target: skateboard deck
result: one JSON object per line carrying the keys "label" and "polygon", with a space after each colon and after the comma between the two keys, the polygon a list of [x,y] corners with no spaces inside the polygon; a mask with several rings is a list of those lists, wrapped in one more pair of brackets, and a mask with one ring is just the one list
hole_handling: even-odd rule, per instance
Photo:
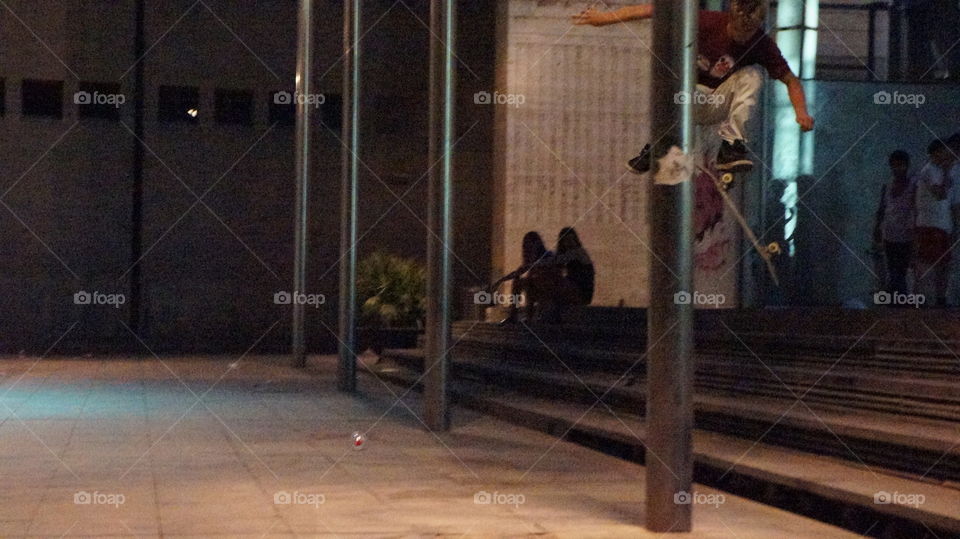
{"label": "skateboard deck", "polygon": [[774,284],[779,287],[778,274],[772,260],[776,256],[780,254],[780,246],[776,241],[763,246],[727,191],[733,186],[735,177],[733,172],[725,172],[720,175],[698,164],[697,169],[710,177],[723,200],[755,250],[763,260]]}

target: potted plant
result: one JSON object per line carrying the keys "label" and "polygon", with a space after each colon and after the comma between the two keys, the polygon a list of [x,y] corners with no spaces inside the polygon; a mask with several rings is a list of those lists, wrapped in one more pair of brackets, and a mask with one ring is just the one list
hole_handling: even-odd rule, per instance
{"label": "potted plant", "polygon": [[372,349],[379,355],[384,348],[415,348],[424,324],[426,296],[426,269],[418,261],[404,258],[378,251],[363,259],[357,267],[357,296],[359,304],[358,350]]}

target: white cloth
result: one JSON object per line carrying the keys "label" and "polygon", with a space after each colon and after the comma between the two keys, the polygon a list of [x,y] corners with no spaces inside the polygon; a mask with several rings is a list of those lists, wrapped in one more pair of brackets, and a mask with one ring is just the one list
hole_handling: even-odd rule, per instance
{"label": "white cloth", "polygon": [[883,241],[903,243],[913,241],[915,186],[916,178],[910,177],[906,188],[895,197],[893,193],[893,182],[888,183],[885,190],[883,220],[881,228]]}
{"label": "white cloth", "polygon": [[950,207],[954,189],[952,189],[945,200],[938,200],[928,187],[943,185],[945,177],[941,168],[932,163],[928,162],[923,167],[917,177],[916,196],[916,227],[931,227],[938,228],[948,233],[952,233],[953,228],[952,217]]}
{"label": "white cloth", "polygon": [[718,125],[718,133],[723,140],[730,142],[740,139],[746,141],[746,125],[753,114],[764,79],[763,71],[755,64],[738,69],[714,90],[704,85],[697,85],[694,101],[695,109],[695,124],[700,125]]}

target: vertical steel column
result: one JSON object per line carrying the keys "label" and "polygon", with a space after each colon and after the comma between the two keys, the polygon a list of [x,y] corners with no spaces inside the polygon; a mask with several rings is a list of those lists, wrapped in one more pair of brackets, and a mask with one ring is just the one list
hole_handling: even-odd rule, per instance
{"label": "vertical steel column", "polygon": [[145,105],[145,55],[146,51],[145,40],[145,0],[137,0],[136,5],[134,56],[137,61],[134,71],[134,110],[133,171],[131,227],[131,255],[132,267],[130,273],[130,288],[129,325],[134,334],[143,338],[143,330],[141,326],[142,300],[142,272],[140,263],[143,250],[143,203],[144,181],[144,146],[141,141],[146,141],[144,131]]}
{"label": "vertical steel column", "polygon": [[356,347],[355,330],[356,316],[357,216],[360,162],[360,114],[361,80],[360,66],[361,6],[359,0],[344,0],[343,63],[343,105],[342,138],[347,141],[348,149],[343,153],[341,199],[340,280],[339,307],[339,350],[338,385],[341,391],[351,393],[356,390]]}
{"label": "vertical steel column", "polygon": [[868,68],[868,78],[871,82],[877,80],[876,75],[876,16],[878,5],[875,2],[868,7],[869,18],[868,21],[868,58],[867,62]]}
{"label": "vertical steel column", "polygon": [[453,163],[452,148],[454,136],[455,81],[454,76],[456,2],[449,0],[430,0],[430,88],[429,165],[439,164],[431,169],[428,180],[428,239],[427,262],[428,266],[425,374],[424,388],[425,422],[431,430],[448,430],[450,422],[448,407],[448,368],[447,355],[450,339],[452,281],[451,252],[453,245],[452,231]]}
{"label": "vertical steel column", "polygon": [[905,34],[906,30],[905,11],[901,2],[896,2],[889,7],[888,14],[888,42],[889,44],[887,81],[900,81],[906,78],[904,66],[904,61],[906,57],[904,50],[906,43]]}
{"label": "vertical steel column", "polygon": [[[298,41],[295,96],[296,116],[295,153],[296,161],[295,240],[293,293],[307,293],[307,264],[309,233],[309,195],[311,159],[311,109],[304,98],[312,92],[312,82],[311,78],[313,34],[313,0],[299,0],[298,25]],[[297,301],[292,301],[292,342],[293,362],[296,367],[304,367],[306,363],[305,306]]]}
{"label": "vertical steel column", "polygon": [[646,523],[649,530],[656,532],[684,532],[692,530],[692,504],[688,503],[692,479],[693,377],[693,306],[691,301],[677,301],[677,292],[692,294],[692,219],[693,197],[692,174],[685,174],[680,183],[660,181],[660,159],[676,146],[691,160],[696,159],[692,99],[676,99],[680,91],[692,97],[695,87],[695,70],[698,6],[695,0],[655,0],[653,23],[653,71],[651,139],[659,142],[654,145],[652,177],[658,179],[649,187],[650,243],[652,252],[648,322],[648,389],[646,459]]}

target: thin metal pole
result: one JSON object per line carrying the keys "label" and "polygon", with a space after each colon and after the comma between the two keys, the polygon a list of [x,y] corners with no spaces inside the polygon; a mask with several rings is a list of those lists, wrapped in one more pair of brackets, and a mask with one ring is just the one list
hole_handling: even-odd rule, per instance
{"label": "thin metal pole", "polygon": [[889,44],[888,72],[887,81],[899,81],[904,78],[903,65],[904,56],[903,51],[903,47],[905,43],[904,34],[906,26],[904,23],[904,13],[901,3],[897,2],[890,6],[888,13],[888,33],[887,37]]}
{"label": "thin metal pole", "polygon": [[[303,98],[312,93],[312,82],[311,78],[313,34],[313,0],[299,0],[298,31],[298,46],[295,96],[300,96],[296,101],[296,138],[295,142],[296,162],[295,239],[293,297],[298,293],[307,293],[307,264],[309,233],[309,205],[311,126],[311,107],[306,104],[308,100]],[[293,362],[296,367],[304,367],[306,363],[305,306],[294,299],[292,303],[292,340]]]}
{"label": "thin metal pole", "polygon": [[133,264],[130,273],[130,290],[129,325],[135,335],[142,336],[141,318],[142,306],[142,274],[140,262],[142,256],[143,242],[144,145],[140,142],[145,140],[144,129],[145,107],[144,101],[145,97],[145,0],[137,0],[136,7],[134,58],[139,59],[134,69],[134,128],[135,138],[133,142],[133,171],[131,229],[131,246],[130,257]]}
{"label": "thin metal pole", "polygon": [[360,114],[361,80],[360,67],[361,51],[359,38],[361,34],[361,6],[359,0],[344,0],[343,65],[343,138],[348,141],[349,150],[343,153],[342,172],[340,265],[339,337],[338,385],[341,391],[351,393],[356,391],[356,347],[355,330],[356,316],[357,216],[360,162]]}
{"label": "thin metal pole", "polygon": [[452,280],[451,253],[453,246],[452,228],[453,166],[452,146],[454,138],[455,78],[456,2],[446,0],[430,0],[430,71],[429,164],[439,163],[431,169],[428,180],[428,224],[429,230],[427,256],[428,269],[425,366],[424,389],[425,421],[430,430],[449,430],[450,422],[448,396],[448,365],[447,356],[450,340]]}
{"label": "thin metal pole", "polygon": [[651,138],[655,143],[649,206],[652,254],[648,319],[648,388],[646,457],[646,526],[653,532],[688,532],[692,525],[692,505],[690,501],[692,477],[693,379],[693,301],[684,301],[696,293],[692,288],[692,172],[683,174],[678,183],[661,174],[659,159],[676,147],[689,159],[696,159],[692,99],[677,99],[678,91],[692,97],[695,87],[695,68],[698,6],[695,0],[655,0],[653,24],[653,76]]}
{"label": "thin metal pole", "polygon": [[868,31],[868,76],[869,80],[874,81],[876,80],[876,22],[877,4],[871,4],[869,8]]}

